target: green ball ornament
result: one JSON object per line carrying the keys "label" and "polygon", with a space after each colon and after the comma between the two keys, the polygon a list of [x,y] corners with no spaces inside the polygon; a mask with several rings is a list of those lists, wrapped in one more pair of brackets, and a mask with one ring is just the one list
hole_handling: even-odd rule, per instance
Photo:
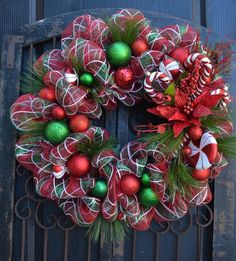
{"label": "green ball ornament", "polygon": [[150,179],[149,175],[145,172],[141,175],[141,184],[146,187],[149,187],[150,185]]}
{"label": "green ball ornament", "polygon": [[101,179],[100,179],[95,182],[95,185],[92,190],[92,194],[94,197],[98,197],[98,198],[102,199],[106,197],[108,188],[107,187],[107,182],[105,180]]}
{"label": "green ball ornament", "polygon": [[64,141],[66,137],[70,134],[70,130],[68,124],[64,121],[52,121],[48,123],[45,130],[45,136],[48,141],[54,145],[57,145]]}
{"label": "green ball ornament", "polygon": [[128,65],[129,62],[131,58],[131,50],[129,46],[125,43],[121,42],[115,42],[113,43],[107,47],[106,54],[107,59],[111,65],[115,67],[116,68]]}
{"label": "green ball ornament", "polygon": [[91,73],[85,72],[81,74],[79,80],[80,80],[80,84],[86,86],[91,86],[94,82],[94,77]]}
{"label": "green ball ornament", "polygon": [[158,199],[156,195],[153,190],[149,187],[145,188],[142,188],[139,193],[139,198],[140,202],[143,206],[147,208],[150,207],[157,205],[158,201]]}

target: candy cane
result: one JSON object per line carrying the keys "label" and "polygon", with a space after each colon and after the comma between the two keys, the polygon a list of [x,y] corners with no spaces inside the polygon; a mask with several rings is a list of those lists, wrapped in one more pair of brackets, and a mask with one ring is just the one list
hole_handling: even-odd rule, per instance
{"label": "candy cane", "polygon": [[166,88],[168,84],[169,84],[171,80],[165,73],[156,71],[157,72],[151,72],[153,73],[147,72],[146,75],[147,77],[145,78],[144,83],[144,89],[151,98],[155,98],[157,94],[157,92],[152,86],[154,81],[159,80]]}
{"label": "candy cane", "polygon": [[199,79],[198,86],[196,92],[193,96],[193,98],[194,98],[198,96],[202,93],[202,89],[203,89],[206,83],[209,78],[212,71],[212,66],[211,62],[209,58],[200,53],[195,53],[190,55],[189,55],[185,64],[186,67],[190,67],[196,60],[200,60],[199,61],[203,67],[203,69]]}
{"label": "candy cane", "polygon": [[220,103],[220,104],[223,108],[227,109],[227,105],[231,102],[231,100],[230,96],[228,92],[228,86],[226,85],[225,84],[224,88],[220,89],[221,88],[211,91],[211,95],[222,95],[224,96]]}

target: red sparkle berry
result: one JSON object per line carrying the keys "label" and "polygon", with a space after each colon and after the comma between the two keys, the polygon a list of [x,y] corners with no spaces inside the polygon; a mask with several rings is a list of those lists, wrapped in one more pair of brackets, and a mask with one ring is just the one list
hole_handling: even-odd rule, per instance
{"label": "red sparkle berry", "polygon": [[157,96],[154,98],[158,101],[163,101],[164,97],[163,93],[159,92],[155,95]]}
{"label": "red sparkle berry", "polygon": [[169,95],[165,95],[165,99],[164,97],[165,101],[166,102],[168,103],[171,102],[171,96]]}
{"label": "red sparkle berry", "polygon": [[184,156],[188,156],[191,155],[192,151],[193,150],[189,147],[184,147],[182,151],[182,152]]}

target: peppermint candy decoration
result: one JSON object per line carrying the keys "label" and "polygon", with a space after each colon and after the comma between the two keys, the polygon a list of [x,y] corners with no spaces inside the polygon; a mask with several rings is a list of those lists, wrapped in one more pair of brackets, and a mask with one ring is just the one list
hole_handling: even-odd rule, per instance
{"label": "peppermint candy decoration", "polygon": [[154,81],[158,81],[163,88],[164,89],[166,88],[171,81],[171,80],[165,73],[156,71],[157,72],[151,72],[153,73],[147,72],[146,74],[147,76],[144,81],[144,89],[148,95],[152,98],[155,98],[157,95],[157,91],[153,88],[152,84],[153,86]]}
{"label": "peppermint candy decoration", "polygon": [[69,68],[68,67],[65,71],[65,75],[64,75],[66,82],[75,86],[76,86],[78,82],[78,78],[76,72],[73,70],[75,69]]}
{"label": "peppermint candy decoration", "polygon": [[214,162],[216,158],[218,150],[218,147],[217,142],[213,135],[208,132],[205,132],[199,140],[195,141],[190,141],[188,145],[191,149],[191,153],[188,159],[188,161],[192,167],[193,167],[198,170],[201,170],[210,168]]}
{"label": "peppermint candy decoration", "polygon": [[172,80],[180,75],[179,74],[183,72],[184,71],[180,63],[175,60],[171,59],[165,59],[160,63],[159,67],[159,71],[166,74],[170,79],[171,80]]}

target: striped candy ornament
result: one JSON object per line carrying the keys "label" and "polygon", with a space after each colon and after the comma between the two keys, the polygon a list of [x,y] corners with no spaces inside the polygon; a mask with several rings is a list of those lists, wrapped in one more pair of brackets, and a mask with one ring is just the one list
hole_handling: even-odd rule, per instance
{"label": "striped candy ornament", "polygon": [[67,68],[65,71],[65,75],[64,75],[66,82],[75,86],[77,85],[78,81],[78,77],[75,71],[73,71],[75,70],[71,68]]}
{"label": "striped candy ornament", "polygon": [[63,166],[58,165],[54,165],[53,168],[53,174],[56,179],[59,179],[63,177],[66,172],[66,168]]}
{"label": "striped candy ornament", "polygon": [[159,81],[164,90],[166,88],[171,81],[171,80],[165,73],[156,71],[157,72],[151,72],[153,73],[147,72],[146,75],[147,77],[145,78],[144,83],[144,89],[148,95],[152,98],[155,98],[157,94],[157,92],[152,86],[154,81]]}
{"label": "striped candy ornament", "polygon": [[53,171],[53,174],[56,179],[59,179],[63,177],[66,172],[66,170],[64,169],[60,170],[62,171],[57,172]]}
{"label": "striped candy ornament", "polygon": [[179,62],[173,59],[165,59],[160,63],[159,67],[159,71],[164,73],[172,80],[178,76],[179,76],[180,73],[183,73],[184,70],[183,69]]}
{"label": "striped candy ornament", "polygon": [[230,94],[229,96],[228,90],[228,86],[226,85],[225,84],[224,88],[218,89],[211,91],[211,95],[222,95],[224,96],[220,103],[225,109],[227,106],[231,101]]}
{"label": "striped candy ornament", "polygon": [[200,53],[195,53],[190,55],[189,55],[185,64],[186,68],[191,67],[196,60],[199,60],[201,65],[203,68],[202,72],[200,75],[198,85],[195,93],[192,98],[196,98],[198,96],[202,93],[202,90],[209,79],[213,68],[211,62],[209,58]]}
{"label": "striped candy ornament", "polygon": [[188,147],[190,147],[192,151],[189,157],[188,156],[188,161],[192,167],[193,167],[197,170],[201,170],[210,168],[216,159],[218,148],[217,142],[213,135],[208,132],[205,132],[200,139],[196,141],[192,141],[192,140],[189,142]]}

